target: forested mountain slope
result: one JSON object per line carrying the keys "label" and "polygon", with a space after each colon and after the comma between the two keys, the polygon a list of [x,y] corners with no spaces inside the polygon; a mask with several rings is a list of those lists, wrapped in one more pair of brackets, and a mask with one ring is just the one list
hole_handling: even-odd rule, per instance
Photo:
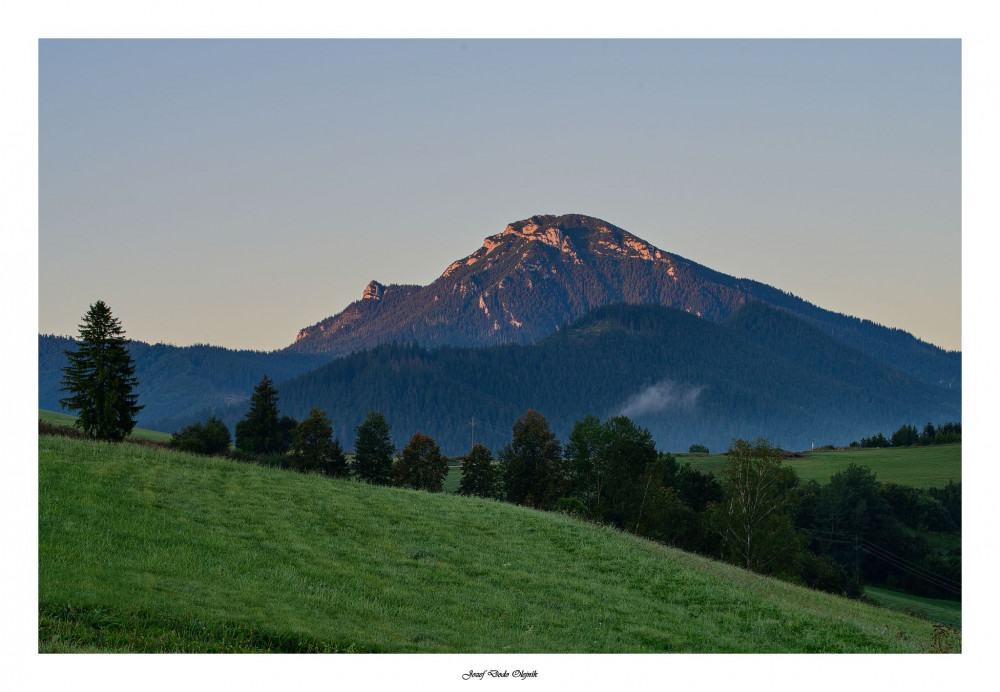
{"label": "forested mountain slope", "polygon": [[[471,444],[472,418],[476,418],[475,439],[495,448],[509,441],[511,424],[530,407],[543,412],[564,440],[575,421],[586,415],[627,415],[650,429],[662,450],[686,450],[693,442],[724,449],[732,438],[765,436],[788,449],[808,448],[812,444],[844,444],[877,430],[897,428],[901,421],[940,422],[961,419],[961,392],[931,386],[884,365],[830,337],[797,316],[754,301],[717,323],[662,306],[605,306],[535,344],[474,348],[425,348],[416,344],[384,346],[347,356],[279,384],[282,412],[301,419],[314,405],[329,413],[341,442],[352,445],[354,428],[369,409],[381,409],[392,423],[397,444],[403,445],[417,429],[436,438],[448,454],[465,453]],[[243,406],[211,410],[232,424],[244,414]]]}

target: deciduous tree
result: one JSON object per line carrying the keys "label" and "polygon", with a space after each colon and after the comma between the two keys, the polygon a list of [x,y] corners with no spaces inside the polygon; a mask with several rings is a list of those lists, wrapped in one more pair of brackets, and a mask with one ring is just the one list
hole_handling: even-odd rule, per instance
{"label": "deciduous tree", "polygon": [[611,522],[623,527],[632,522],[642,507],[651,487],[644,475],[646,468],[657,460],[655,443],[648,429],[637,425],[626,416],[615,416],[604,422],[603,447],[600,454],[607,478],[601,497],[602,515]]}
{"label": "deciduous tree", "polygon": [[602,495],[606,478],[601,456],[604,445],[603,437],[604,429],[596,416],[588,415],[575,423],[565,449],[565,455],[569,465],[575,494],[585,506],[588,517],[593,515]]}
{"label": "deciduous tree", "polygon": [[749,569],[763,572],[778,571],[794,559],[801,549],[802,540],[795,531],[791,520],[790,491],[797,483],[794,470],[782,465],[783,450],[771,446],[767,439],[758,439],[753,444],[740,439],[733,442],[729,451],[729,466],[723,473],[724,498],[712,508],[711,524],[721,536],[727,555],[736,563]]}
{"label": "deciduous tree", "polygon": [[568,486],[569,475],[564,467],[560,443],[551,430],[548,422],[539,411],[530,410],[513,425],[512,441],[499,452],[500,470],[504,494],[508,502],[549,509],[554,507],[559,497],[564,494]]}
{"label": "deciduous tree", "polygon": [[391,471],[393,485],[432,492],[441,492],[444,480],[448,473],[447,463],[434,439],[417,431],[401,452]]}

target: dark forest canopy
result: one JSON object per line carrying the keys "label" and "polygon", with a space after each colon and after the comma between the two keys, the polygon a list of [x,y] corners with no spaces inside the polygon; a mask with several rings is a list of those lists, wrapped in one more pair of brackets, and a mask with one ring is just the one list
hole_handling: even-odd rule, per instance
{"label": "dark forest canopy", "polygon": [[[927,385],[882,364],[832,338],[792,314],[757,303],[748,304],[720,323],[713,323],[671,308],[619,305],[603,307],[534,345],[510,345],[485,348],[424,348],[416,343],[387,345],[336,360],[279,384],[283,412],[303,419],[315,405],[328,412],[336,436],[347,446],[353,445],[353,430],[367,410],[378,409],[393,421],[394,444],[402,447],[416,429],[435,437],[445,454],[465,454],[472,444],[471,418],[477,419],[475,438],[494,449],[505,442],[512,424],[529,407],[544,412],[558,437],[565,439],[574,422],[586,415],[627,415],[649,428],[662,449],[680,451],[695,443],[725,449],[733,438],[767,436],[788,450],[826,444],[846,445],[878,428],[893,429],[903,420],[943,422],[961,419],[960,391]],[[190,418],[179,416],[161,421],[161,429],[173,429],[213,413],[232,424],[245,414],[245,405],[206,407]]]}

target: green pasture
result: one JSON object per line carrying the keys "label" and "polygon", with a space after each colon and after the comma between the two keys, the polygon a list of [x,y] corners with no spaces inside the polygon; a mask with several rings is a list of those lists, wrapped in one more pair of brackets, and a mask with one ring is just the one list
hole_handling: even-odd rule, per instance
{"label": "green pasture", "polygon": [[[75,426],[76,417],[68,414],[43,410],[39,409],[39,419],[52,424],[68,426]],[[171,434],[157,431],[136,428],[131,432],[131,437],[159,442],[168,443],[171,438]]]}
{"label": "green pasture", "polygon": [[904,593],[869,586],[865,588],[865,595],[882,606],[892,610],[905,613],[954,628],[961,629],[962,624],[961,611],[961,602],[955,601],[920,597]]}
{"label": "green pasture", "polygon": [[[45,652],[118,651],[559,652],[924,652],[935,647],[933,626],[925,620],[782,582],[562,515],[473,498],[380,487],[124,443],[113,444],[39,436],[39,650]],[[960,651],[960,633],[949,640]]]}
{"label": "green pasture", "polygon": [[[803,452],[801,457],[786,459],[783,463],[795,469],[802,480],[815,480],[823,485],[833,474],[845,468],[852,463],[871,468],[881,482],[902,484],[919,488],[944,487],[950,481],[961,483],[961,444],[905,447],[899,448],[865,449],[854,448]],[[678,459],[683,462],[690,462],[693,468],[718,474],[728,466],[726,455],[677,454]]]}

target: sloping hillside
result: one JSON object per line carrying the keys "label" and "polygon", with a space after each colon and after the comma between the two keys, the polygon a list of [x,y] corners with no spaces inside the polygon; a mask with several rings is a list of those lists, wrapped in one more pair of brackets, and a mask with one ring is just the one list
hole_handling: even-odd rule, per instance
{"label": "sloping hillside", "polygon": [[488,501],[369,486],[125,444],[113,445],[42,436],[39,441],[39,650],[44,651],[263,651],[480,652],[918,652],[933,647],[933,627],[924,621],[767,578],[566,517]]}

